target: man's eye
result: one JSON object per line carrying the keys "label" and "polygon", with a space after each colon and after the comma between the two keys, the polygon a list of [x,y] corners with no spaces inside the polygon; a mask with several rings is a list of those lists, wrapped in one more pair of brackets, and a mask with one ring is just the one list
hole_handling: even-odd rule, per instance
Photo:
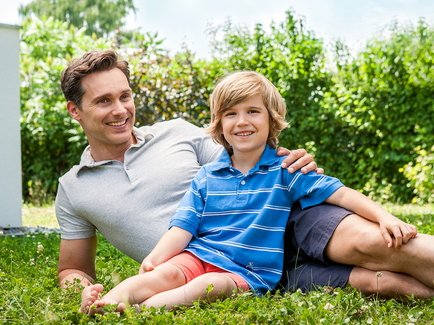
{"label": "man's eye", "polygon": [[121,100],[126,101],[130,100],[131,96],[130,94],[125,94],[121,96]]}
{"label": "man's eye", "polygon": [[102,98],[98,100],[97,103],[100,104],[105,104],[110,102],[111,101],[107,98]]}

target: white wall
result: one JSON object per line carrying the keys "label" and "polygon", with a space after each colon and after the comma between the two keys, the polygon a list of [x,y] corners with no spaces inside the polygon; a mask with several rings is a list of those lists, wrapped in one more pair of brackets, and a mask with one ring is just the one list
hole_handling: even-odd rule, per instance
{"label": "white wall", "polygon": [[0,115],[1,119],[0,136],[0,227],[18,227],[22,226],[21,213],[22,195],[21,174],[21,155],[20,126],[19,121],[20,117],[19,86],[19,28],[16,26],[6,25],[0,23],[0,42],[1,46],[0,57]]}

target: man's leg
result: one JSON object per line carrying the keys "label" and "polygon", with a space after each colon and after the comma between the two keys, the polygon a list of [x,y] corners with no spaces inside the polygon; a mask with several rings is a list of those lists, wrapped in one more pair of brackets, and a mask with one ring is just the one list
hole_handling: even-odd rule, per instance
{"label": "man's leg", "polygon": [[[434,272],[433,265],[433,251],[434,247],[433,236],[419,234],[417,238],[412,239],[399,250],[387,247],[380,234],[378,225],[358,216],[354,216],[347,210],[328,204],[322,204],[317,206],[301,210],[298,205],[294,205],[287,227],[285,237],[285,250],[286,274],[283,278],[282,283],[287,290],[301,289],[307,291],[319,286],[329,285],[335,287],[342,287],[348,284],[367,294],[375,293],[388,297],[396,295],[413,295],[421,298],[434,296],[431,288],[417,276],[429,277],[430,272]],[[382,274],[381,279],[376,276]],[[289,285],[286,280],[292,281]]]}
{"label": "man's leg", "polygon": [[301,265],[290,268],[285,273],[281,283],[285,290],[292,291],[299,289],[305,292],[313,290],[319,287],[327,286],[335,288],[339,287],[342,288],[349,285],[367,295],[377,294],[383,297],[391,297],[400,298],[408,296],[413,296],[416,298],[429,298],[434,297],[434,289],[427,286],[408,275],[404,274],[385,271],[378,272],[359,267],[354,267],[336,263],[331,263],[327,264],[319,261],[310,261]]}
{"label": "man's leg", "polygon": [[380,270],[407,274],[428,287],[434,288],[434,236],[423,234],[418,234],[416,238],[412,239],[406,244],[399,249],[387,247],[380,232],[378,224],[369,221],[359,216],[352,214],[343,219],[336,228],[330,239],[325,251],[326,256],[331,260],[338,263],[354,265],[373,271]]}
{"label": "man's leg", "polygon": [[411,296],[423,299],[434,297],[434,288],[429,287],[412,277],[406,274],[386,271],[374,271],[359,267],[354,267],[349,276],[348,284],[352,287],[359,290],[366,295],[377,294],[383,297],[393,298]]}

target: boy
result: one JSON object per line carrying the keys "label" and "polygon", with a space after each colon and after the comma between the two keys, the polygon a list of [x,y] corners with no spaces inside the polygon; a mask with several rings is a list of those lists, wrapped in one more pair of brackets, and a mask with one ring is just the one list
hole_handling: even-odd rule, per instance
{"label": "boy", "polygon": [[392,246],[392,237],[416,237],[416,228],[397,219],[363,195],[346,187],[336,178],[311,173],[304,175],[300,173],[290,174],[282,171],[280,158],[275,153],[279,133],[288,125],[285,121],[286,105],[277,90],[267,79],[258,73],[245,71],[228,75],[218,83],[211,97],[212,122],[210,132],[215,141],[223,145],[226,150],[217,162],[206,165],[201,168],[171,221],[169,230],[142,263],[140,274],[125,280],[100,299],[103,288],[99,283],[83,289],[81,311],[93,313],[108,304],[116,304],[118,311],[123,311],[128,304],[171,308],[176,305],[187,305],[198,299],[214,300],[220,297],[226,297],[235,292],[251,290],[260,295],[274,289],[282,276],[285,226],[293,203],[298,201],[303,208],[326,202],[344,207],[372,221],[379,223],[384,240],[388,246]]}

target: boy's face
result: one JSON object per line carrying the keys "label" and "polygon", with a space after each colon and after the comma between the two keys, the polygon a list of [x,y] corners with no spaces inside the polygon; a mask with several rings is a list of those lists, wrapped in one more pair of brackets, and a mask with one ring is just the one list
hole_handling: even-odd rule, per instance
{"label": "boy's face", "polygon": [[250,97],[244,101],[237,104],[223,112],[221,120],[222,130],[225,140],[233,147],[234,155],[247,153],[261,155],[267,142],[269,134],[269,113],[263,102],[261,95],[258,94]]}

